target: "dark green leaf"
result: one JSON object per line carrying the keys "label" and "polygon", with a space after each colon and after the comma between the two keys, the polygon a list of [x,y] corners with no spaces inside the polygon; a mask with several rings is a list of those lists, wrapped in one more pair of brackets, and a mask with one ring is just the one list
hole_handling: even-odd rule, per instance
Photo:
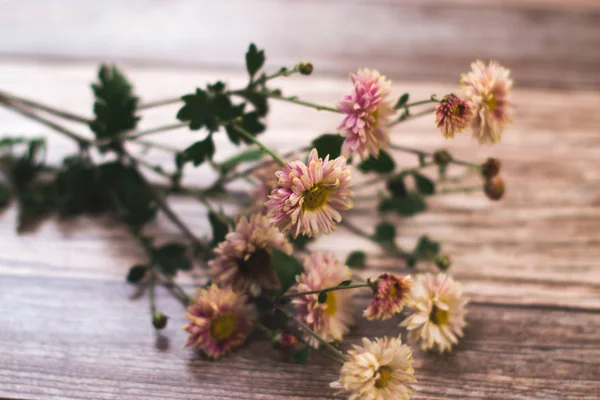
{"label": "dark green leaf", "polygon": [[302,250],[306,249],[307,245],[315,240],[315,237],[311,237],[301,234],[294,238],[290,234],[288,238],[291,241],[295,248]]}
{"label": "dark green leaf", "polygon": [[397,110],[405,106],[408,101],[409,97],[409,93],[404,93],[398,100],[395,106],[393,107]]}
{"label": "dark green leaf", "polygon": [[355,251],[351,253],[350,253],[346,261],[346,265],[353,269],[361,269],[365,267],[366,263],[366,255],[364,252],[360,251]]}
{"label": "dark green leaf", "polygon": [[189,126],[191,130],[198,130],[207,125],[214,125],[213,116],[208,111],[208,94],[203,90],[197,87],[196,93],[183,96],[182,99],[185,103],[178,112],[177,117],[180,121],[189,121]]}
{"label": "dark green leaf", "polygon": [[260,117],[266,116],[268,112],[268,99],[266,95],[259,92],[253,92],[249,93],[244,93],[240,95],[254,106],[255,110]]}
{"label": "dark green leaf", "polygon": [[127,282],[131,283],[133,284],[138,283],[143,279],[149,268],[145,265],[133,265],[135,266],[131,267],[128,273],[127,278]]}
{"label": "dark green leaf", "polygon": [[301,364],[305,363],[310,353],[310,347],[306,346],[295,351],[293,355],[293,359],[295,364]]}
{"label": "dark green leaf", "polygon": [[229,230],[229,226],[224,221],[225,217],[222,215],[220,216],[211,211],[208,213],[209,219],[212,229],[212,234],[213,236],[211,242],[211,246],[215,246],[219,243],[225,240],[225,236],[226,236]]}
{"label": "dark green leaf", "polygon": [[325,291],[321,291],[318,295],[318,303],[322,304],[326,302],[327,301],[328,293]]}
{"label": "dark green leaf", "polygon": [[212,159],[215,152],[214,142],[210,133],[204,140],[196,142],[184,150],[181,154],[180,158],[178,162],[184,164],[187,162],[191,161],[195,167],[203,163],[204,161]]}
{"label": "dark green leaf", "polygon": [[296,281],[296,276],[302,273],[304,270],[303,266],[294,256],[288,255],[280,250],[274,249],[272,255],[271,262],[279,278],[281,293],[285,293]]}
{"label": "dark green leaf", "polygon": [[439,242],[430,240],[427,235],[423,235],[419,240],[415,249],[413,253],[418,259],[427,260],[434,260],[439,253],[441,247]]}
{"label": "dark green leaf", "polygon": [[265,61],[265,57],[264,50],[259,51],[254,43],[251,43],[245,57],[246,59],[246,67],[252,81],[257,72],[261,69]]}
{"label": "dark green leaf", "polygon": [[338,287],[342,287],[349,286],[352,282],[352,280],[345,280],[341,282],[338,285]]}
{"label": "dark green leaf", "polygon": [[430,179],[426,176],[419,173],[415,171],[411,173],[415,181],[416,189],[417,187],[418,192],[424,195],[433,195],[435,192],[435,183]]}
{"label": "dark green leaf", "polygon": [[261,159],[264,153],[258,148],[250,148],[234,155],[226,160],[219,164],[220,167],[223,172],[228,172],[234,169],[239,165],[244,163],[257,161]]}
{"label": "dark green leaf", "polygon": [[331,160],[332,159],[339,157],[341,153],[341,148],[345,138],[338,134],[324,134],[312,141],[312,147],[317,149],[319,156],[323,158],[329,154]]}
{"label": "dark green leaf", "polygon": [[427,207],[422,195],[416,192],[409,192],[403,197],[395,197],[385,198],[378,204],[378,210],[382,212],[394,211],[401,216],[412,216],[418,213],[425,211]]}
{"label": "dark green leaf", "polygon": [[220,94],[224,92],[225,88],[225,83],[221,81],[218,81],[213,84],[207,84],[207,90],[211,92],[216,94]]}
{"label": "dark green leaf", "polygon": [[[243,115],[239,124],[242,128],[254,136],[255,136],[263,132],[267,128],[264,124],[260,119],[260,115],[255,111]],[[244,136],[239,134],[232,126],[228,125],[226,128],[226,131],[230,140],[236,145],[242,142],[249,144],[254,143]]]}
{"label": "dark green leaf", "polygon": [[179,270],[183,270],[187,271],[192,269],[192,265],[186,254],[186,247],[177,243],[169,243],[157,248],[153,249],[153,254],[154,260],[158,265],[162,273],[167,276],[174,276]]}
{"label": "dark green leaf", "polygon": [[98,75],[99,83],[92,84],[92,88],[94,92],[95,98],[94,110],[95,118],[90,124],[90,128],[95,134],[97,138],[112,138],[135,128],[140,118],[135,115],[138,103],[138,98],[134,96],[132,87],[124,75],[114,66],[101,65]]}
{"label": "dark green leaf", "polygon": [[406,196],[408,192],[404,180],[404,174],[400,173],[387,181],[387,189],[389,190],[393,197],[402,197]]}
{"label": "dark green leaf", "polygon": [[389,154],[383,150],[381,150],[377,159],[371,156],[366,160],[359,164],[358,168],[363,172],[375,172],[379,174],[389,173],[393,171],[395,167],[395,163]]}
{"label": "dark green leaf", "polygon": [[392,223],[384,222],[377,225],[375,229],[375,232],[373,236],[373,240],[382,243],[394,243],[396,236],[396,228]]}
{"label": "dark green leaf", "polygon": [[10,203],[11,195],[11,194],[10,190],[4,183],[0,182],[0,209],[5,207]]}

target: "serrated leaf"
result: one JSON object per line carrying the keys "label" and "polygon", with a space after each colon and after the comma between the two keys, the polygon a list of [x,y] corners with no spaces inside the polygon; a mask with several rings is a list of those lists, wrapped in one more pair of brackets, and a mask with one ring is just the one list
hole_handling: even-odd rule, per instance
{"label": "serrated leaf", "polygon": [[360,251],[355,251],[351,253],[350,253],[346,260],[346,265],[353,269],[361,269],[365,267],[366,263],[366,255],[364,252]]}
{"label": "serrated leaf", "polygon": [[272,255],[271,262],[279,278],[280,284],[280,289],[281,293],[285,293],[296,281],[296,276],[300,274],[304,271],[303,265],[292,255],[288,255],[280,250],[274,249]]}
{"label": "serrated leaf", "polygon": [[433,195],[435,192],[435,183],[430,179],[426,176],[419,173],[415,171],[411,173],[415,181],[416,189],[417,187],[418,192],[424,195]]}
{"label": "serrated leaf", "polygon": [[219,243],[225,240],[225,237],[229,231],[229,226],[223,221],[224,217],[220,217],[211,210],[208,214],[209,219],[212,229],[212,234],[211,247],[215,246]]}
{"label": "serrated leaf", "polygon": [[421,236],[413,253],[418,259],[429,260],[434,260],[437,255],[439,254],[441,246],[439,242],[430,240],[427,235]]}
{"label": "serrated leaf", "polygon": [[194,166],[198,166],[207,160],[211,160],[215,152],[215,148],[211,133],[204,140],[196,142],[187,148],[182,152],[180,157],[178,161],[179,164],[184,164],[191,161]]}
{"label": "serrated leaf", "polygon": [[[239,124],[241,127],[253,136],[257,136],[259,134],[265,131],[266,127],[264,123],[261,120],[261,116],[255,111],[243,115]],[[254,143],[249,139],[242,135],[232,126],[228,125],[226,128],[226,131],[231,142],[237,145],[241,142],[248,144]]]}
{"label": "serrated leaf", "polygon": [[301,364],[306,362],[310,353],[310,347],[306,346],[295,351],[293,355],[293,360],[295,364]]}
{"label": "serrated leaf", "polygon": [[375,232],[372,237],[372,239],[380,243],[394,243],[396,236],[396,229],[393,224],[386,222],[378,224],[375,228]]}
{"label": "serrated leaf", "polygon": [[387,181],[386,187],[392,195],[394,197],[402,197],[406,196],[408,192],[404,179],[404,174],[400,173]]}
{"label": "serrated leaf", "polygon": [[135,129],[140,117],[135,116],[139,99],[134,95],[132,86],[124,75],[114,66],[101,65],[98,75],[99,83],[91,84],[95,97],[94,110],[95,118],[90,124],[90,128],[95,134],[97,138],[112,138],[131,130]]}
{"label": "serrated leaf", "polygon": [[381,174],[392,172],[395,168],[395,163],[392,158],[388,153],[381,149],[378,158],[371,156],[366,160],[359,164],[358,168],[364,173],[373,172]]}
{"label": "serrated leaf", "polygon": [[382,212],[395,211],[399,216],[409,217],[426,210],[427,206],[422,195],[416,192],[410,192],[402,197],[393,197],[385,198],[378,204],[378,210]]}
{"label": "serrated leaf", "polygon": [[322,304],[326,302],[328,297],[328,293],[325,291],[321,291],[318,295],[318,303]]}
{"label": "serrated leaf", "polygon": [[128,283],[130,283],[135,284],[140,282],[145,276],[148,271],[148,266],[144,265],[133,265],[135,266],[131,267],[126,278]]}
{"label": "serrated leaf", "polygon": [[251,43],[245,56],[246,62],[246,68],[252,81],[255,75],[262,67],[265,61],[265,57],[264,50],[259,51],[254,43]]}
{"label": "serrated leaf", "polygon": [[312,147],[317,149],[319,156],[323,158],[329,154],[331,160],[332,159],[339,157],[341,153],[341,148],[345,138],[338,134],[323,134],[317,138],[312,141]]}
{"label": "serrated leaf", "polygon": [[177,243],[169,243],[157,248],[153,249],[153,253],[154,261],[157,263],[160,270],[165,276],[174,276],[179,270],[183,270],[187,271],[192,269],[192,265],[186,254],[186,247]]}
{"label": "serrated leaf", "polygon": [[409,99],[409,93],[403,93],[405,94],[401,95],[396,104],[394,107],[394,109],[398,110],[406,105]]}

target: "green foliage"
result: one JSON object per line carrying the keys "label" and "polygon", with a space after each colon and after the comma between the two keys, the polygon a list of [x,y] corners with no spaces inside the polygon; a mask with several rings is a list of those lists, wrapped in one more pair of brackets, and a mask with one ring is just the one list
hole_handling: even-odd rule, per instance
{"label": "green foliage", "polygon": [[149,269],[150,268],[146,265],[135,265],[130,268],[130,269],[126,278],[128,283],[135,284],[140,282],[145,276]]}
{"label": "green foliage", "polygon": [[0,209],[2,209],[6,207],[10,202],[11,198],[11,192],[7,185],[1,182],[0,183]]}
{"label": "green foliage", "polygon": [[412,175],[415,181],[416,189],[417,187],[418,192],[424,195],[433,195],[435,192],[435,183],[431,179],[424,175],[416,171],[412,171]]}
{"label": "green foliage", "polygon": [[414,256],[421,260],[433,261],[439,255],[440,247],[441,247],[439,242],[430,240],[428,236],[424,235],[425,236],[421,236],[413,252]]}
{"label": "green foliage", "polygon": [[212,229],[212,234],[211,247],[215,246],[219,243],[225,240],[225,237],[229,231],[229,226],[224,220],[226,217],[222,215],[218,215],[211,211],[208,214],[209,219]]}
{"label": "green foliage", "polygon": [[186,254],[186,247],[177,243],[169,243],[157,248],[153,249],[153,258],[162,274],[166,276],[175,276],[179,270],[188,271],[192,269],[192,264]]}
{"label": "green foliage", "polygon": [[409,93],[403,93],[405,94],[401,95],[396,104],[394,107],[394,109],[398,110],[406,105],[409,99]]}
{"label": "green foliage", "polygon": [[95,96],[94,111],[96,118],[90,124],[90,128],[99,139],[106,138],[114,138],[121,134],[134,129],[140,118],[135,115],[138,103],[138,98],[134,96],[132,87],[124,75],[114,66],[101,65],[98,75],[99,83],[92,84],[92,88]]}
{"label": "green foliage", "polygon": [[310,353],[310,348],[309,346],[305,346],[295,351],[293,355],[293,360],[295,364],[302,364],[306,362]]}
{"label": "green foliage", "polygon": [[393,244],[395,240],[396,236],[396,228],[392,223],[384,222],[377,225],[375,229],[375,232],[372,237],[375,242]]}
{"label": "green foliage", "polygon": [[360,251],[355,251],[351,253],[350,253],[346,260],[346,265],[353,269],[361,269],[365,267],[366,263],[366,255],[364,252]]}
{"label": "green foliage", "polygon": [[388,180],[386,186],[387,188],[394,198],[405,197],[408,192],[404,179],[404,174],[401,173],[393,177]]}
{"label": "green foliage", "polygon": [[327,301],[328,293],[325,291],[321,291],[318,295],[318,303],[322,304],[326,302]]}
{"label": "green foliage", "polygon": [[413,216],[426,210],[427,206],[422,195],[416,192],[408,192],[405,196],[399,197],[389,197],[381,200],[378,206],[378,211],[383,212],[394,211],[399,215],[405,217]]}
{"label": "green foliage", "polygon": [[320,157],[324,157],[329,154],[330,158],[331,159],[339,157],[341,153],[341,148],[345,138],[338,134],[323,134],[317,138],[312,141],[312,147],[317,149],[317,151]]}
{"label": "green foliage", "polygon": [[[266,127],[260,119],[261,117],[259,113],[255,111],[244,114],[236,120],[236,124],[246,131],[255,136],[265,131]],[[233,126],[229,125],[225,127],[227,134],[231,142],[237,145],[241,142],[248,144],[254,143],[253,142],[235,130]]]}
{"label": "green foliage", "polygon": [[181,153],[177,156],[176,160],[177,166],[182,166],[188,162],[192,162],[195,167],[203,163],[207,160],[211,160],[214,155],[215,151],[215,146],[212,138],[212,134],[208,134],[204,140],[196,142],[187,148]]}
{"label": "green foliage", "polygon": [[341,282],[336,286],[339,287],[344,287],[349,286],[352,282],[352,280],[345,280]]}
{"label": "green foliage", "polygon": [[392,172],[395,168],[395,163],[391,156],[386,152],[384,150],[380,150],[379,156],[376,158],[371,156],[360,164],[359,164],[358,168],[364,173],[373,172],[380,174],[388,173]]}
{"label": "green foliage", "polygon": [[197,87],[195,94],[187,94],[182,97],[184,104],[177,113],[177,119],[183,122],[189,122],[189,126],[190,130],[198,130],[202,128],[207,129],[210,133],[216,132],[221,124],[232,120],[243,114],[243,106],[234,106],[228,96],[223,93],[210,93]]}
{"label": "green foliage", "polygon": [[288,238],[295,248],[299,250],[303,250],[307,248],[308,244],[309,244],[315,240],[315,237],[311,237],[300,234],[295,238],[291,235],[288,236]]}
{"label": "green foliage", "polygon": [[285,293],[296,281],[296,276],[300,274],[304,271],[303,265],[292,255],[288,255],[280,250],[274,249],[272,255],[271,261],[280,281],[280,289],[281,293]]}
{"label": "green foliage", "polygon": [[246,62],[246,68],[250,76],[250,80],[253,81],[255,74],[261,69],[264,64],[265,60],[265,54],[263,49],[259,51],[254,43],[251,43],[245,56]]}

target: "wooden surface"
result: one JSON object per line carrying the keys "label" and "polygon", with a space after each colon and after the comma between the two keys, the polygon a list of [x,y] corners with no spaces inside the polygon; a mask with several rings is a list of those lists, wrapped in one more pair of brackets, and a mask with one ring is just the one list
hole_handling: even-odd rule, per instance
{"label": "wooden surface", "polygon": [[[480,194],[442,196],[430,202],[431,211],[412,219],[396,219],[402,245],[412,246],[423,232],[440,241],[454,260],[452,271],[472,301],[465,338],[453,354],[442,356],[415,351],[419,399],[600,399],[600,112],[600,75],[600,11],[597,2],[579,0],[572,3],[525,1],[486,2],[473,0],[377,1],[368,6],[361,2],[304,2],[266,0],[247,2],[106,2],[106,9],[73,1],[49,2],[8,2],[0,18],[0,88],[89,116],[92,100],[88,84],[94,79],[96,58],[122,59],[139,95],[147,101],[180,94],[210,80],[225,79],[235,88],[246,81],[238,66],[249,37],[266,46],[272,70],[299,57],[316,62],[316,76],[291,78],[282,83],[285,92],[320,103],[330,103],[348,90],[347,71],[363,65],[378,68],[395,78],[394,94],[410,91],[415,99],[457,90],[457,76],[474,57],[498,57],[513,69],[519,87],[514,91],[515,121],[498,147],[479,148],[465,136],[445,142],[427,118],[403,124],[394,131],[393,142],[432,150],[445,146],[458,157],[480,160],[492,155],[501,159],[508,192],[502,203],[492,203]],[[158,289],[158,305],[172,320],[160,335],[150,326],[147,300],[123,281],[128,267],[144,259],[143,252],[121,227],[105,219],[81,218],[71,222],[49,221],[33,234],[21,236],[14,234],[16,211],[12,206],[0,216],[0,397],[20,399],[335,399],[328,385],[339,371],[326,359],[313,355],[306,366],[292,365],[259,336],[240,351],[219,362],[205,362],[181,347],[185,341],[183,309],[166,291]],[[273,102],[265,141],[280,151],[295,148],[337,125],[339,116]],[[334,252],[343,258],[354,247],[368,250],[370,269],[362,273],[366,278],[384,270],[403,270],[371,244],[353,238],[341,230],[315,243],[314,248]],[[48,137],[50,163],[75,150],[74,144],[36,124],[0,108],[0,133]],[[173,207],[200,237],[209,233],[205,209],[195,202],[174,198]],[[365,336],[396,335],[398,321],[367,323],[361,321],[352,331],[347,345]],[[177,106],[145,112],[141,128],[171,123]],[[180,130],[151,138],[181,148],[204,135]],[[368,228],[376,224],[372,204],[364,202],[345,217]],[[162,216],[149,230],[164,240],[180,237],[174,227]],[[242,19],[250,3],[271,8],[273,19]],[[203,185],[210,181],[210,172],[201,168],[188,170],[186,184]],[[152,33],[152,24],[168,10],[180,10],[161,34]],[[357,15],[378,22],[362,37],[350,27]],[[179,279],[186,288],[205,281],[202,269]],[[216,136],[219,159],[235,152],[223,135]],[[240,25],[228,30],[216,23],[228,11]],[[171,156],[154,150],[146,155],[170,168]],[[196,28],[196,17],[205,22],[211,19],[199,11],[218,10],[211,24]],[[397,154],[400,167],[415,165],[414,157]],[[301,30],[307,20],[316,21],[316,30]],[[218,32],[222,41],[209,40]],[[80,126],[68,125],[88,135]]]}

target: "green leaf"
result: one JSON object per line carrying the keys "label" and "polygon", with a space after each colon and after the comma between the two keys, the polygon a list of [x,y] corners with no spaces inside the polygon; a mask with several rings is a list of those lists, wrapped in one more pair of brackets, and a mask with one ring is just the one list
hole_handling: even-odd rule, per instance
{"label": "green leaf", "polygon": [[239,165],[245,163],[257,161],[261,159],[264,153],[258,148],[250,148],[234,155],[226,160],[219,164],[219,166],[223,172],[228,172],[234,169]]}
{"label": "green leaf", "polygon": [[395,163],[389,154],[383,150],[381,150],[377,159],[371,156],[366,160],[359,164],[358,168],[364,173],[373,172],[380,174],[388,173],[393,171],[395,167]]}
{"label": "green leaf", "polygon": [[395,109],[397,110],[405,106],[409,99],[409,93],[404,93],[398,100],[394,108]]}
{"label": "green leaf", "polygon": [[254,43],[251,43],[245,56],[246,60],[246,68],[252,81],[255,75],[262,67],[265,61],[265,57],[264,50],[259,51]]}
{"label": "green leaf", "polygon": [[404,179],[404,174],[400,173],[387,181],[387,185],[386,186],[389,191],[393,197],[405,197],[408,193]]}
{"label": "green leaf", "polygon": [[128,131],[135,129],[140,118],[141,117],[135,116],[139,99],[133,94],[133,90],[131,85],[124,75],[114,66],[101,65],[98,75],[99,83],[91,84],[95,97],[94,110],[95,118],[90,124],[90,128],[95,134],[97,138],[113,138]]}
{"label": "green leaf", "polygon": [[215,148],[211,133],[204,140],[196,142],[184,150],[181,154],[178,163],[184,164],[191,161],[195,167],[203,163],[204,161],[212,159],[215,152]]}
{"label": "green leaf", "polygon": [[333,159],[339,157],[341,153],[341,148],[345,138],[338,134],[324,134],[312,141],[312,147],[317,149],[319,156],[323,158],[329,153],[330,159]]}
{"label": "green leaf", "polygon": [[414,255],[419,259],[433,261],[440,252],[440,247],[441,247],[439,242],[430,240],[427,235],[420,236],[420,238],[413,252]]}
{"label": "green leaf", "polygon": [[322,304],[326,302],[328,297],[328,293],[325,291],[321,291],[318,295],[318,303]]}
{"label": "green leaf", "polygon": [[145,265],[133,265],[135,266],[131,267],[128,273],[127,278],[127,282],[130,283],[134,284],[138,283],[143,279],[149,268]]}
{"label": "green leaf", "polygon": [[229,122],[242,114],[244,109],[243,105],[234,106],[227,95],[220,93],[209,93],[199,88],[197,88],[195,93],[186,95],[182,97],[184,104],[178,112],[177,117],[180,121],[186,122],[189,121],[189,126],[191,130],[198,130],[205,127],[210,133],[218,131],[220,125]]}
{"label": "green leaf", "polygon": [[364,252],[360,251],[355,251],[351,253],[350,253],[346,261],[346,265],[353,269],[361,269],[365,267],[366,263],[366,255]]}
{"label": "green leaf", "polygon": [[9,188],[4,183],[0,182],[0,209],[4,208],[10,203],[11,197],[11,192]]}
{"label": "green leaf", "polygon": [[345,280],[341,282],[338,285],[338,287],[342,287],[349,286],[352,282],[352,280]]}
{"label": "green leaf", "polygon": [[426,210],[427,206],[422,195],[416,192],[409,192],[403,197],[395,197],[385,198],[379,203],[378,208],[379,212],[395,211],[398,215],[406,217],[415,215]]}
{"label": "green leaf", "polygon": [[188,271],[192,269],[192,265],[186,254],[186,247],[177,243],[169,243],[157,248],[153,249],[153,254],[154,260],[158,265],[162,273],[167,276],[173,276],[180,270]]}
{"label": "green leaf", "polygon": [[299,234],[295,239],[292,235],[288,235],[288,240],[290,240],[296,249],[302,250],[306,249],[307,245],[315,240],[317,238],[303,235],[304,234]]}
{"label": "green leaf", "polygon": [[219,243],[225,240],[225,237],[229,231],[229,226],[223,220],[224,216],[219,217],[216,213],[210,211],[208,214],[209,219],[212,229],[212,235],[211,246],[214,247]]}
{"label": "green leaf", "polygon": [[416,189],[417,187],[418,192],[424,195],[433,195],[435,192],[435,183],[431,179],[426,176],[414,171],[412,175],[415,181]]}
{"label": "green leaf", "polygon": [[279,278],[280,284],[280,289],[281,293],[285,293],[296,281],[296,276],[300,274],[304,271],[303,265],[292,255],[288,255],[280,250],[274,249],[272,255],[271,262]]}
{"label": "green leaf", "polygon": [[295,364],[301,364],[305,363],[310,353],[310,347],[306,346],[295,351],[293,355],[293,360]]}
{"label": "green leaf", "polygon": [[[239,124],[242,128],[254,136],[256,136],[261,133],[265,131],[266,127],[264,123],[261,121],[261,117],[258,112],[254,111],[243,115]],[[253,142],[235,130],[231,125],[226,126],[226,131],[231,142],[237,145],[241,142],[248,144],[252,144]]]}
{"label": "green leaf", "polygon": [[394,243],[396,236],[396,228],[392,223],[384,222],[377,225],[375,229],[375,232],[372,239],[380,243]]}

